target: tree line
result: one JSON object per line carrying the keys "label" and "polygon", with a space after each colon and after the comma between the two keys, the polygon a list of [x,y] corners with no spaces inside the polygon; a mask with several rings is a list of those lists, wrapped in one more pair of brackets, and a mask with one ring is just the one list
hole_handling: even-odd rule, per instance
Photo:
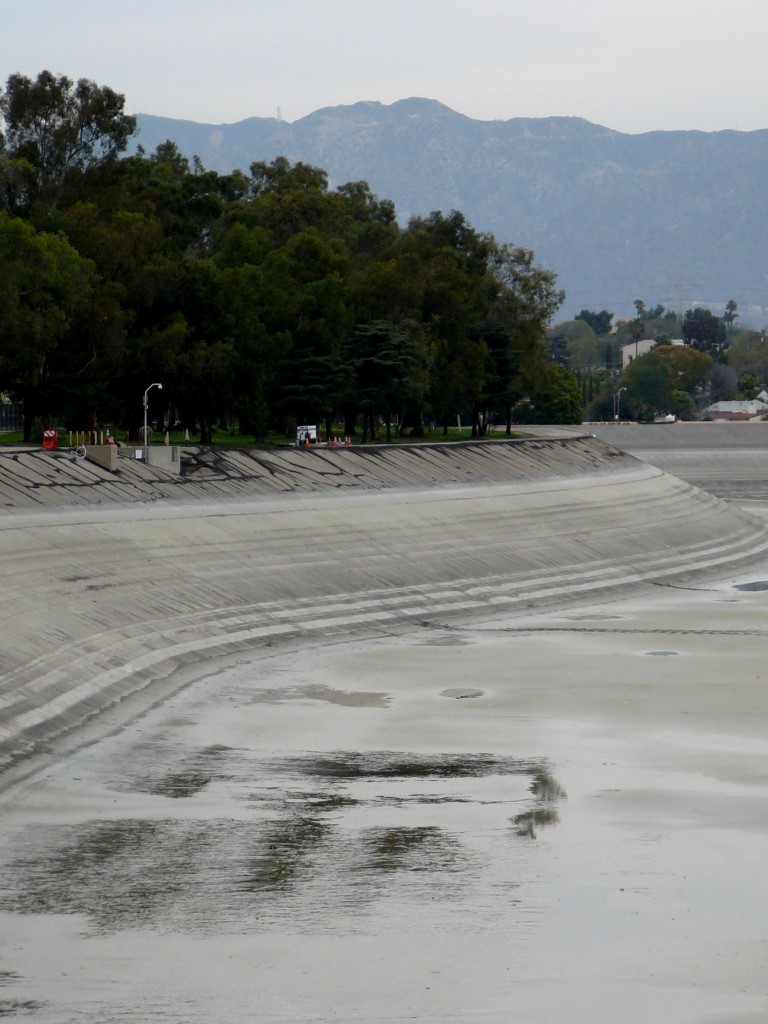
{"label": "tree line", "polygon": [[750,400],[768,384],[768,340],[766,333],[737,326],[739,315],[736,300],[728,300],[720,317],[704,306],[688,309],[683,316],[661,304],[650,306],[640,299],[634,301],[636,317],[615,321],[611,311],[583,309],[574,320],[554,325],[546,333],[552,357],[572,370],[579,378],[586,417],[597,421],[614,418],[619,402],[623,418],[650,420],[666,412],[684,420],[703,416],[708,405],[720,400]]}
{"label": "tree line", "polygon": [[547,326],[564,297],[552,272],[537,265],[533,253],[475,230],[459,211],[437,212],[399,224],[393,202],[377,197],[363,180],[331,187],[324,170],[280,157],[227,175],[211,172],[167,142],[150,154],[123,155],[136,126],[120,94],[84,79],[77,82],[43,71],[35,80],[12,74],[0,94],[0,390],[23,402],[26,437],[34,422],[84,429],[111,423],[138,432],[143,392],[152,381],[164,384],[151,392],[153,419],[179,423],[209,442],[214,425],[224,424],[261,438],[290,431],[293,423],[341,423],[349,436],[362,429],[364,439],[423,432],[426,420],[446,426],[460,416],[482,437],[490,423],[537,417],[552,422],[581,422],[581,399],[575,375],[552,359],[544,341]]}

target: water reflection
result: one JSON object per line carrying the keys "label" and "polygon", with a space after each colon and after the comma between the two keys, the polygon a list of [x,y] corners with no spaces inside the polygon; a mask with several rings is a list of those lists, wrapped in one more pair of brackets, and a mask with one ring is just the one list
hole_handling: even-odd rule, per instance
{"label": "water reflection", "polygon": [[[158,931],[211,932],[283,926],[289,917],[310,928],[330,914],[351,919],[374,900],[405,899],[415,908],[437,899],[454,904],[470,897],[493,910],[499,887],[508,892],[520,884],[508,854],[510,811],[516,837],[535,838],[539,829],[558,822],[556,805],[566,794],[544,761],[485,754],[417,754],[391,751],[314,753],[268,759],[224,747],[186,755],[184,772],[176,765],[136,780],[138,789],[164,798],[168,813],[158,817],[93,820],[65,826],[31,826],[19,836],[17,853],[0,884],[0,910],[18,912],[86,915],[95,934],[149,926]],[[229,810],[240,808],[239,816],[211,814],[210,784],[226,784]],[[477,860],[476,836],[497,836],[498,856]],[[188,809],[201,799],[209,815],[170,814],[182,796]]]}

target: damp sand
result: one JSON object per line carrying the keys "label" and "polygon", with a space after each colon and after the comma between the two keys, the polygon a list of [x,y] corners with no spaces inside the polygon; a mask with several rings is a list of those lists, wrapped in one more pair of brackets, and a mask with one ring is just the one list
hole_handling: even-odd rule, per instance
{"label": "damp sand", "polygon": [[625,1024],[751,1024],[768,1019],[768,760],[766,756],[768,592],[715,584],[693,591],[659,589],[653,597],[447,628],[435,623],[401,635],[238,658],[107,737],[49,763],[0,797],[0,1016],[40,1022],[145,1022],[454,1021]]}

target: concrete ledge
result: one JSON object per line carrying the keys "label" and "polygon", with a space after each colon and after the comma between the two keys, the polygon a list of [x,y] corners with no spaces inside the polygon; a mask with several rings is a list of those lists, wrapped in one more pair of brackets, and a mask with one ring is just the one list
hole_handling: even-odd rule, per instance
{"label": "concrete ledge", "polygon": [[116,471],[118,463],[118,448],[114,445],[88,445],[85,450],[87,459],[110,471]]}
{"label": "concrete ledge", "polygon": [[145,457],[145,461],[147,465],[163,469],[167,472],[179,473],[181,468],[180,453],[180,448],[177,446],[149,446],[144,449]]}
{"label": "concrete ledge", "polygon": [[106,470],[87,460],[73,460],[71,453],[34,450],[0,454],[0,509],[13,510],[89,505],[102,506],[136,503],[251,500],[286,494],[341,492],[345,493],[446,486],[491,484],[547,478],[560,479],[586,471],[613,474],[632,462],[632,458],[588,435],[572,433],[563,437],[491,442],[462,442],[444,445],[380,446],[304,450],[296,448],[225,450],[189,447],[180,452],[178,448],[149,447],[149,463],[131,456],[140,449],[120,448],[117,471]]}

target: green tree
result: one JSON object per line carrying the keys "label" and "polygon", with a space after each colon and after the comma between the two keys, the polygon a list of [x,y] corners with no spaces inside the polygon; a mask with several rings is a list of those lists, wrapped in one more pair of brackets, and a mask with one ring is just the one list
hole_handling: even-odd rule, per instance
{"label": "green tree", "polygon": [[67,174],[74,170],[82,170],[115,157],[125,149],[129,138],[136,130],[136,118],[123,113],[124,97],[87,79],[80,79],[76,84],[65,76],[58,76],[43,70],[34,81],[20,74],[9,75],[5,90],[0,91],[0,115],[6,155],[16,169],[26,168],[37,189],[60,185]]}
{"label": "green tree", "polygon": [[768,339],[758,332],[735,331],[729,346],[727,354],[727,360],[728,366],[733,368],[738,375],[745,373],[751,373],[759,384],[768,385]]}
{"label": "green tree", "polygon": [[728,330],[730,331],[739,315],[737,311],[737,304],[735,300],[730,299],[727,304],[724,312],[722,318],[726,325]]}
{"label": "green tree", "polygon": [[376,440],[378,419],[384,418],[387,442],[391,441],[393,421],[400,436],[406,418],[407,406],[415,404],[418,409],[423,404],[428,381],[430,350],[423,328],[417,322],[402,322],[396,325],[385,320],[358,326],[349,340],[347,348],[347,361],[354,371],[354,399],[363,414],[363,441],[367,439],[369,432],[372,439]]}
{"label": "green tree", "polygon": [[45,387],[49,382],[52,356],[58,346],[64,344],[75,319],[91,300],[95,281],[93,264],[81,257],[64,237],[36,231],[32,226],[19,219],[0,212],[0,387],[9,390],[23,400],[25,420],[25,440],[29,440],[33,417],[47,414],[49,410],[45,407]]}
{"label": "green tree", "polygon": [[537,421],[541,423],[562,424],[581,424],[583,417],[583,410],[579,384],[575,374],[556,364],[549,364],[542,369],[536,389],[530,394],[530,401],[535,407]]}
{"label": "green tree", "polygon": [[610,332],[613,314],[605,309],[599,312],[583,309],[576,315],[575,319],[584,321],[590,326],[596,335],[606,335]]}
{"label": "green tree", "polygon": [[726,345],[726,326],[722,319],[716,316],[707,308],[697,307],[686,312],[682,327],[683,336],[686,342],[702,352],[709,354],[715,359],[720,356]]}
{"label": "green tree", "polygon": [[490,261],[494,277],[502,286],[495,298],[492,313],[494,321],[500,330],[489,335],[490,340],[496,339],[489,347],[494,372],[488,386],[488,406],[503,405],[506,416],[506,432],[511,433],[513,405],[527,392],[537,387],[544,374],[544,368],[547,364],[545,340],[548,325],[564,299],[564,293],[557,287],[556,274],[536,264],[533,250],[502,244],[492,251]]}
{"label": "green tree", "polygon": [[692,395],[705,387],[713,362],[712,356],[689,347],[679,345],[657,345],[652,350],[653,355],[664,362],[670,369],[672,375],[671,379],[676,389]]}
{"label": "green tree", "polygon": [[670,367],[655,351],[636,357],[625,370],[622,379],[622,386],[626,387],[626,399],[629,407],[633,409],[638,419],[648,421],[660,414],[669,412],[672,405],[673,375]]}

